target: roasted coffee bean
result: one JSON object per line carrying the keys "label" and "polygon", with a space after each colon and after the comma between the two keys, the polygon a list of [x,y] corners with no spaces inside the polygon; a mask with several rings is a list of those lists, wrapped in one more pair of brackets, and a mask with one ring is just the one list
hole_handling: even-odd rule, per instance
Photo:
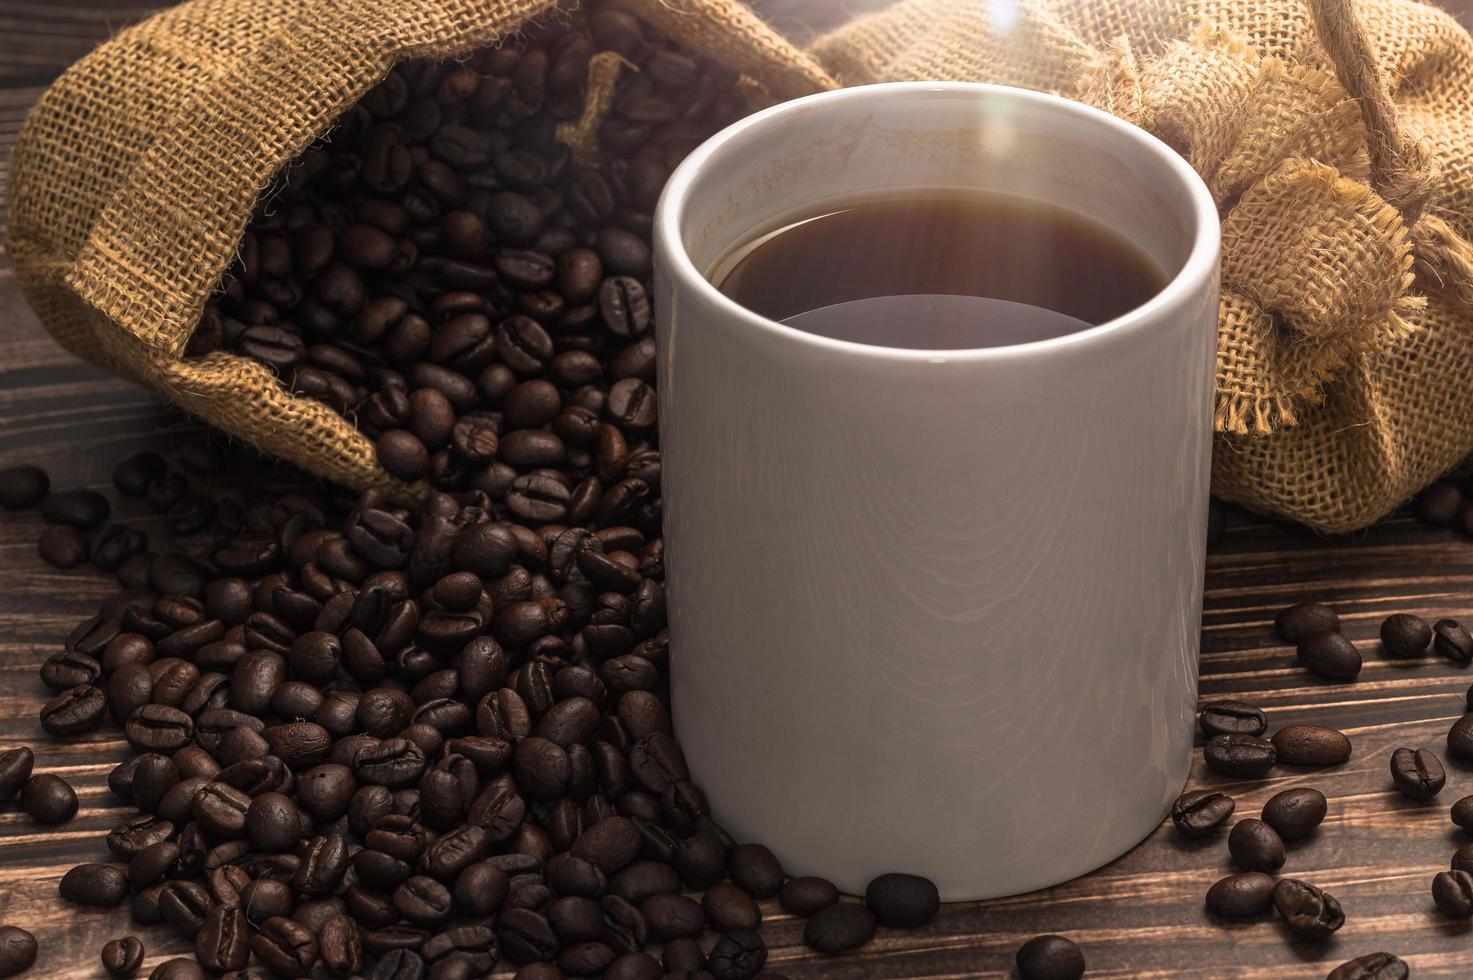
{"label": "roasted coffee bean", "polygon": [[1331,895],[1308,883],[1288,877],[1279,881],[1273,891],[1273,902],[1289,930],[1302,938],[1319,941],[1327,938],[1344,924],[1344,915],[1338,902]]}
{"label": "roasted coffee bean", "polygon": [[1230,875],[1218,881],[1207,891],[1205,902],[1208,910],[1223,917],[1236,918],[1253,916],[1267,909],[1271,902],[1276,881],[1267,874],[1255,871]]}
{"label": "roasted coffee bean", "polygon": [[1443,657],[1456,663],[1465,665],[1473,661],[1473,636],[1457,620],[1443,619],[1436,622],[1433,627],[1434,638],[1433,642],[1434,652]]}
{"label": "roasted coffee bean", "polygon": [[784,883],[779,892],[779,903],[783,910],[791,914],[806,918],[839,901],[838,889],[830,882],[825,879],[812,876],[803,876],[790,879]]}
{"label": "roasted coffee bean", "polygon": [[71,569],[86,562],[91,556],[91,549],[86,535],[78,528],[66,525],[55,525],[45,529],[38,540],[37,551],[42,560],[59,569]]}
{"label": "roasted coffee bean", "polygon": [[[250,943],[250,949],[272,972],[285,977],[305,977],[310,973],[319,956],[318,939],[311,930],[289,918],[277,916],[264,920]],[[347,952],[351,960],[351,952],[340,948],[333,953]],[[340,931],[341,927],[335,927],[335,931]]]}
{"label": "roasted coffee bean", "polygon": [[1276,762],[1277,751],[1273,742],[1252,736],[1240,735],[1217,735],[1209,739],[1204,750],[1204,757],[1208,767],[1221,774],[1236,777],[1258,778],[1266,775]]}
{"label": "roasted coffee bean", "polygon": [[706,889],[701,902],[706,921],[712,930],[719,932],[728,932],[757,929],[761,922],[761,914],[755,901],[741,889],[729,883],[718,883]]}
{"label": "roasted coffee bean", "polygon": [[0,925],[0,977],[8,977],[28,970],[34,963],[37,957],[38,945],[34,935],[25,929],[11,925]]}
{"label": "roasted coffee bean", "polygon": [[773,853],[761,844],[747,843],[738,845],[730,851],[727,860],[728,872],[732,881],[755,899],[775,898],[783,884],[784,876],[782,867]]}
{"label": "roasted coffee bean", "polygon": [[1351,680],[1358,676],[1363,664],[1361,655],[1352,642],[1337,632],[1322,632],[1312,634],[1298,642],[1297,651],[1299,662],[1312,673],[1328,679]]}
{"label": "roasted coffee bean", "polygon": [[244,914],[238,907],[229,907],[217,904],[210,907],[195,938],[195,955],[200,964],[214,974],[243,969],[246,965],[251,951],[251,942],[248,925]]}
{"label": "roasted coffee bean", "polygon": [[1398,748],[1392,754],[1390,764],[1392,779],[1397,789],[1405,796],[1411,799],[1421,801],[1429,800],[1440,792],[1446,781],[1445,771],[1439,759],[1430,751],[1421,749]]}
{"label": "roasted coffee bean", "polygon": [[49,476],[44,469],[33,465],[17,465],[0,469],[0,508],[7,510],[29,509],[41,503],[51,488]]}
{"label": "roasted coffee bean", "polygon": [[59,891],[62,898],[80,904],[103,907],[110,907],[119,904],[128,894],[128,878],[123,870],[113,865],[92,863],[75,866],[60,879]]}
{"label": "roasted coffee bean", "polygon": [[897,873],[879,875],[868,884],[865,895],[866,905],[874,914],[879,924],[887,927],[904,929],[915,928],[929,922],[939,910],[940,900],[937,888],[930,880],[919,876]]}
{"label": "roasted coffee bean", "polygon": [[44,823],[61,823],[71,819],[78,810],[78,799],[72,787],[60,777],[50,773],[33,775],[23,786],[20,793],[21,806],[31,818]]}
{"label": "roasted coffee bean", "polygon": [[1283,866],[1286,858],[1286,851],[1282,840],[1274,829],[1264,821],[1250,818],[1242,820],[1234,825],[1228,839],[1229,850],[1236,863],[1245,870],[1271,873]]}
{"label": "roasted coffee bean", "polygon": [[1300,603],[1286,608],[1279,613],[1275,620],[1275,632],[1284,643],[1299,644],[1314,635],[1329,632],[1338,632],[1340,625],[1339,617],[1330,607],[1315,603]]}
{"label": "roasted coffee bean", "polygon": [[130,455],[117,464],[112,473],[112,484],[122,493],[129,496],[140,497],[146,494],[151,483],[165,476],[167,469],[164,459],[156,453],[149,451],[140,451]]}
{"label": "roasted coffee bean", "polygon": [[1451,809],[1451,819],[1454,824],[1465,830],[1473,831],[1473,794],[1462,798],[1455,802]]}
{"label": "roasted coffee bean", "polygon": [[107,700],[102,691],[92,685],[80,685],[65,691],[46,702],[40,712],[40,722],[43,729],[53,735],[70,735],[93,730],[97,727],[107,708]]}
{"label": "roasted coffee bean", "polygon": [[854,903],[838,902],[822,909],[809,920],[804,931],[803,938],[806,945],[820,953],[833,954],[855,949],[865,944],[874,936],[877,922],[874,915],[865,907]]}
{"label": "roasted coffee bean", "polygon": [[174,752],[188,744],[194,733],[194,724],[189,715],[178,709],[159,704],[147,704],[136,709],[124,727],[128,741],[137,751]]}
{"label": "roasted coffee bean", "polygon": [[1462,870],[1453,870],[1438,873],[1434,878],[1432,884],[1433,899],[1440,911],[1452,918],[1465,919],[1473,916],[1473,874]]}
{"label": "roasted coffee bean", "polygon": [[748,931],[731,931],[720,938],[712,949],[708,957],[708,968],[716,980],[750,980],[758,974],[766,962],[768,952],[764,941],[758,932]]}
{"label": "roasted coffee bean", "polygon": [[1323,767],[1341,764],[1350,758],[1352,747],[1349,739],[1340,732],[1326,727],[1307,725],[1293,725],[1280,730],[1271,737],[1277,753],[1277,763],[1282,764]]}
{"label": "roasted coffee bean", "polygon": [[364,956],[361,932],[356,921],[345,915],[336,915],[326,920],[320,930],[317,940],[321,962],[333,976],[346,977],[362,972],[364,962]]}
{"label": "roasted coffee bean", "polygon": [[1383,649],[1388,656],[1399,658],[1410,658],[1423,656],[1432,640],[1432,630],[1425,620],[1410,614],[1398,613],[1389,617],[1381,623],[1380,634]]}
{"label": "roasted coffee bean", "polygon": [[1327,975],[1326,980],[1407,980],[1410,974],[1408,964],[1390,953],[1378,952],[1357,957],[1338,966]]}
{"label": "roasted coffee bean", "polygon": [[0,802],[7,801],[15,797],[30,778],[34,764],[34,756],[31,748],[23,746],[7,750],[0,754]]}
{"label": "roasted coffee bean", "polygon": [[1311,788],[1295,788],[1280,792],[1269,799],[1262,808],[1261,819],[1275,830],[1283,840],[1299,840],[1311,834],[1323,820],[1327,811],[1327,800],[1321,792]]}
{"label": "roasted coffee bean", "polygon": [[168,960],[161,963],[149,974],[148,980],[206,980],[207,975],[203,969],[195,960],[181,957]]}
{"label": "roasted coffee bean", "polygon": [[47,522],[87,529],[99,526],[106,520],[111,511],[107,499],[95,491],[82,489],[52,493],[41,502],[41,514]]}
{"label": "roasted coffee bean", "polygon": [[1452,757],[1467,761],[1473,761],[1473,712],[1462,716],[1450,729],[1447,736],[1447,746],[1448,752]]}
{"label": "roasted coffee bean", "polygon": [[145,955],[145,947],[140,939],[132,935],[108,941],[102,948],[100,956],[103,967],[111,976],[123,978],[134,976],[140,968]]}
{"label": "roasted coffee bean", "polygon": [[1238,701],[1223,701],[1206,704],[1199,713],[1198,718],[1200,729],[1208,737],[1221,734],[1236,734],[1252,736],[1262,735],[1267,730],[1267,720],[1262,710],[1252,705]]}
{"label": "roasted coffee bean", "polygon": [[[83,684],[96,684],[102,679],[103,673],[102,665],[93,657],[78,651],[64,651],[53,655],[44,662],[39,672],[42,682],[53,691],[60,691]],[[152,644],[142,637],[137,638],[149,647],[149,659],[152,659]]]}
{"label": "roasted coffee bean", "polygon": [[1021,980],[1076,980],[1085,973],[1086,964],[1082,951],[1075,943],[1065,937],[1057,935],[1044,935],[1033,938],[1018,949],[1015,958]]}
{"label": "roasted coffee bean", "polygon": [[704,916],[700,905],[685,896],[676,894],[656,894],[643,899],[638,905],[648,924],[651,940],[662,941],[683,936],[698,937],[704,926]]}
{"label": "roasted coffee bean", "polygon": [[1213,791],[1190,791],[1183,794],[1173,803],[1170,814],[1173,823],[1180,832],[1189,837],[1205,837],[1221,827],[1234,812],[1235,802],[1232,797]]}

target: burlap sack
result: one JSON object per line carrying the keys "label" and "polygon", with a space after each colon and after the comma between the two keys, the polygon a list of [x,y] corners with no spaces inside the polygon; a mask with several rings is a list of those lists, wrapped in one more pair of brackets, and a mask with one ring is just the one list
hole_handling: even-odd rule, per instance
{"label": "burlap sack", "polygon": [[[1382,515],[1473,448],[1473,402],[1462,391],[1473,377],[1473,249],[1473,41],[1447,15],[1409,0],[1365,0],[1357,24],[1341,0],[1138,0],[904,1],[797,51],[734,0],[632,0],[624,5],[690,48],[745,74],[758,100],[778,100],[831,86],[903,78],[969,79],[1026,86],[1088,101],[1148,128],[1177,148],[1206,178],[1224,212],[1224,259],[1214,489],[1227,498],[1334,532],[1363,526]],[[532,18],[563,15],[545,0],[194,0],[120,34],[63,75],[29,118],[15,149],[9,234],[22,285],[47,328],[70,350],[144,383],[220,428],[336,481],[412,494],[377,467],[369,442],[326,406],[285,392],[266,368],[231,354],[181,359],[200,310],[229,263],[256,198],[274,175],[401,58],[454,56],[506,37]],[[584,121],[565,135],[581,149],[618,68],[595,61]]]}

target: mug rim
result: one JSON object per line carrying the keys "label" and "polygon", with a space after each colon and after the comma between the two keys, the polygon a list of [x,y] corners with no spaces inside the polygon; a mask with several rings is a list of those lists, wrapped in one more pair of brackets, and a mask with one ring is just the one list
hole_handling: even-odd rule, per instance
{"label": "mug rim", "polygon": [[[744,117],[705,140],[673,170],[655,207],[653,226],[657,270],[697,293],[723,315],[711,319],[719,323],[738,323],[778,341],[851,357],[914,362],[971,362],[1001,360],[1065,350],[1132,333],[1169,318],[1162,315],[1190,301],[1203,287],[1215,284],[1220,246],[1220,222],[1215,201],[1200,175],[1178,153],[1154,135],[1118,117],[1071,99],[1012,86],[967,82],[915,81],[868,84],[831,90],[783,102]],[[738,138],[792,113],[810,110],[816,104],[911,98],[936,94],[1003,99],[1024,108],[1070,113],[1084,125],[1111,130],[1145,149],[1172,174],[1187,191],[1193,225],[1191,246],[1185,261],[1165,285],[1142,304],[1110,320],[1059,336],[1016,344],[977,348],[921,349],[868,344],[814,334],[762,316],[730,298],[694,266],[679,227],[695,180]]]}

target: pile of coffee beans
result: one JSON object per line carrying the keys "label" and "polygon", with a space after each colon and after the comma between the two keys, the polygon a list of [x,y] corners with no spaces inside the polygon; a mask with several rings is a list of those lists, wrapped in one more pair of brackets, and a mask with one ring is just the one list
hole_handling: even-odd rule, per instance
{"label": "pile of coffee beans", "polygon": [[[820,877],[789,878],[766,847],[734,841],[710,811],[671,731],[650,279],[650,211],[674,163],[745,108],[732,73],[681,53],[622,10],[595,5],[584,19],[545,24],[514,43],[453,63],[401,65],[289,170],[248,227],[238,264],[197,328],[188,356],[226,349],[268,364],[290,388],[336,408],[373,438],[385,470],[433,489],[416,507],[314,483],[242,451],[130,456],[113,473],[122,506],[138,497],[162,520],[168,541],[157,542],[92,489],[52,491],[46,473],[27,465],[0,472],[0,506],[39,507],[48,524],[37,549],[55,567],[90,565],[117,576],[122,588],[40,670],[54,697],[40,709],[41,728],[62,739],[117,723],[135,753],[109,775],[109,789],[139,811],[106,835],[113,862],[81,865],[60,877],[60,895],[83,906],[127,906],[138,924],[165,924],[194,943],[195,957],[160,964],[153,978],[274,975],[457,980],[512,963],[520,980],[575,977],[768,979],[760,900],[809,919],[804,940],[823,954],[855,950],[884,928],[924,927],[940,908],[935,885],[911,874],[880,875],[857,902]],[[612,50],[628,65],[598,133],[599,165],[576,162],[557,129],[580,118],[591,56]],[[0,782],[36,819],[69,819],[76,795],[21,748],[0,757]],[[1084,956],[1063,937],[1045,937],[1018,952],[1025,978],[1079,977]],[[99,951],[109,974],[131,976],[145,957],[142,942],[125,935]],[[23,943],[4,936],[0,974],[25,968]]]}

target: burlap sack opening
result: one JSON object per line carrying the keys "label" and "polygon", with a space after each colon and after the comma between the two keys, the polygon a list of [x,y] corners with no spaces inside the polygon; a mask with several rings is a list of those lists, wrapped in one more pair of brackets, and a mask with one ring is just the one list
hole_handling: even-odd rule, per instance
{"label": "burlap sack opening", "polygon": [[[735,0],[630,0],[622,5],[688,48],[743,73],[759,100],[780,100],[843,83],[922,78],[987,81],[1046,90],[1099,105],[1154,132],[1182,153],[1205,177],[1224,214],[1224,285],[1219,340],[1214,487],[1222,496],[1332,532],[1358,528],[1386,513],[1473,448],[1473,330],[1473,41],[1448,15],[1410,0],[1363,0],[1355,17],[1346,0],[1025,0],[1017,5],[958,0],[904,0],[797,51]],[[229,264],[256,199],[272,178],[400,59],[454,57],[508,37],[534,18],[569,15],[546,0],[416,0],[347,4],[324,0],[193,0],[121,34],[76,65],[45,95],[17,141],[11,209],[11,245],[23,287],[48,329],[70,350],[145,384],[225,431],[336,481],[412,496],[378,467],[369,441],[327,407],[285,391],[266,367],[230,354],[181,358],[203,305]],[[592,64],[585,116],[563,134],[583,157],[620,65],[605,58]]]}

